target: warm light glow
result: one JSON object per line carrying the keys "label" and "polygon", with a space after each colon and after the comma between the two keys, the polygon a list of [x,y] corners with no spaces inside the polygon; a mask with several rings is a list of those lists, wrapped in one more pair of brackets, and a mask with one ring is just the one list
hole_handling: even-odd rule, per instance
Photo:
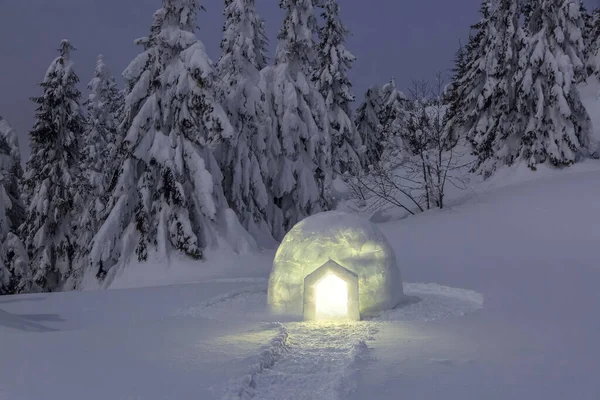
{"label": "warm light glow", "polygon": [[344,319],[348,317],[348,288],[346,282],[334,274],[329,274],[317,283],[316,288],[316,319],[319,320]]}

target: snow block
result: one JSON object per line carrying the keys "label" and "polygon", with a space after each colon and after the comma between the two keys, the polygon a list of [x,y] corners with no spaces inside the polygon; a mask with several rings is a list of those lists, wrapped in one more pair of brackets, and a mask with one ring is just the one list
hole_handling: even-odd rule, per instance
{"label": "snow block", "polygon": [[[285,236],[276,254],[269,281],[268,294],[268,305],[273,314],[303,317],[305,312],[305,303],[311,305],[313,294],[305,290],[305,284],[314,285],[314,277],[323,275],[328,271],[335,274],[349,284],[349,297],[353,297],[351,274],[356,276],[358,284],[358,310],[360,317],[372,315],[384,310],[394,308],[405,300],[400,270],[397,265],[395,254],[382,232],[372,223],[355,215],[334,211],[317,214],[301,221]],[[307,319],[314,319],[313,315],[308,310]],[[353,312],[349,308],[349,319],[353,319]],[[353,299],[349,298],[348,304],[351,308]],[[308,276],[317,273],[307,280]]]}

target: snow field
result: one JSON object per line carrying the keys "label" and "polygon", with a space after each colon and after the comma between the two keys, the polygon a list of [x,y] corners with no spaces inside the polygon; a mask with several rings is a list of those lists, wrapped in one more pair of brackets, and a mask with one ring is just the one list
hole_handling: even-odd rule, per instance
{"label": "snow field", "polygon": [[[356,376],[369,355],[368,341],[374,340],[381,324],[403,321],[428,321],[462,315],[483,307],[483,295],[473,291],[446,287],[435,284],[415,284],[407,283],[404,292],[413,298],[412,304],[382,313],[380,317],[367,321],[352,323],[307,322],[267,323],[264,328],[278,327],[279,331],[267,347],[260,352],[257,362],[251,366],[249,373],[230,382],[222,399],[227,400],[273,399],[308,400],[326,400],[347,399],[356,389]],[[266,286],[254,285],[211,298],[200,305],[176,311],[176,315],[217,320],[224,318],[240,321],[270,321],[273,317],[266,312]]]}

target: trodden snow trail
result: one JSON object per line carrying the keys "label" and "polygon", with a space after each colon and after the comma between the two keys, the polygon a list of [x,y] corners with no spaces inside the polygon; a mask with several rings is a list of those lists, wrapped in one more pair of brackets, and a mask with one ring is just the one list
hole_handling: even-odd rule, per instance
{"label": "trodden snow trail", "polygon": [[254,389],[251,398],[259,400],[343,400],[353,389],[352,384],[357,362],[366,355],[368,349],[366,343],[377,331],[375,322],[331,323],[299,322],[285,325],[289,333],[288,350],[270,369],[266,369],[256,377]]}

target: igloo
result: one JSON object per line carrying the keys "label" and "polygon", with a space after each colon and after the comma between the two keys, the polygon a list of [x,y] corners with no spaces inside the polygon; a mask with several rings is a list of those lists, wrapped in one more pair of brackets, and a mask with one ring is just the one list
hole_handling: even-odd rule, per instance
{"label": "igloo", "polygon": [[334,211],[321,213],[307,218],[296,225],[284,238],[276,254],[268,285],[268,304],[272,313],[280,315],[301,316],[306,320],[343,319],[356,320],[399,305],[405,299],[400,271],[397,265],[395,254],[382,232],[372,223],[356,215]]}

